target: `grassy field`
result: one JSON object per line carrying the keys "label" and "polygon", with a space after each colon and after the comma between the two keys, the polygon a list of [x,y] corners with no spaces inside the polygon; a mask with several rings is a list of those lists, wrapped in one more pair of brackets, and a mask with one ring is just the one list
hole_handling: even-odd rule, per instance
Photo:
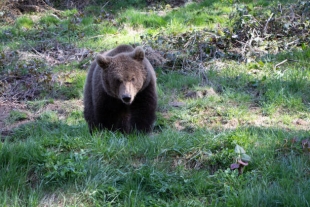
{"label": "grassy field", "polygon": [[[127,5],[118,0],[112,5],[106,5],[104,12],[99,10],[103,5],[89,6],[82,12],[74,9],[62,11],[56,16],[50,12],[20,16],[13,24],[1,23],[0,32],[0,180],[0,206],[239,206],[260,207],[264,206],[283,207],[292,206],[301,207],[310,205],[310,48],[307,42],[295,47],[242,60],[223,58],[206,58],[197,69],[162,67],[156,67],[159,101],[154,132],[148,135],[135,134],[127,135],[105,131],[90,136],[83,115],[83,88],[88,67],[96,52],[112,48],[121,43],[147,44],[140,36],[155,36],[159,34],[174,38],[181,34],[205,29],[217,31],[221,28],[233,28],[234,24],[229,16],[237,7],[230,1],[210,1],[206,0],[173,8],[171,5],[159,4],[153,7],[139,6],[139,1],[131,1]],[[231,170],[230,165],[236,162],[238,155],[234,150],[237,145],[243,147],[252,159],[239,176],[237,170]],[[243,1],[253,13],[256,8],[267,8],[269,1]],[[290,1],[280,1],[284,5]],[[167,48],[173,52],[177,48]]]}

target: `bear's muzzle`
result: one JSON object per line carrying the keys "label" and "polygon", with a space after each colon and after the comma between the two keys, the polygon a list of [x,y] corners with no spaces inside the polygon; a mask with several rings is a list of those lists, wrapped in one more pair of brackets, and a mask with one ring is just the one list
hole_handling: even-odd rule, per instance
{"label": "bear's muzzle", "polygon": [[129,105],[132,103],[136,94],[136,91],[132,83],[130,82],[124,82],[120,85],[119,92],[119,97],[124,104]]}
{"label": "bear's muzzle", "polygon": [[131,102],[131,96],[127,94],[126,95],[122,95],[122,101],[126,104],[130,104]]}

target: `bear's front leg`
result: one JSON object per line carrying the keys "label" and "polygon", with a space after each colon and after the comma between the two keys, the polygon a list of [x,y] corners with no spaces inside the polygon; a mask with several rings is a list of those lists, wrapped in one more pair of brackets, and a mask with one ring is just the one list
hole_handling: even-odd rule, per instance
{"label": "bear's front leg", "polygon": [[157,104],[156,93],[155,95],[147,93],[143,94],[142,92],[142,94],[138,94],[134,102],[131,107],[131,116],[130,123],[133,131],[134,130],[141,131],[147,133],[151,132],[153,128],[154,123],[156,119],[156,112]]}

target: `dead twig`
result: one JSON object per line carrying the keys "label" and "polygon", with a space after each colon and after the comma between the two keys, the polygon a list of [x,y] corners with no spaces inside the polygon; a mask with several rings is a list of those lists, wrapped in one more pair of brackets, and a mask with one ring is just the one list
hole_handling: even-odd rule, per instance
{"label": "dead twig", "polygon": [[267,20],[264,28],[264,34],[267,34],[267,31],[268,25],[274,14],[273,12]]}
{"label": "dead twig", "polygon": [[102,11],[110,1],[107,1],[101,8]]}
{"label": "dead twig", "polygon": [[281,65],[287,62],[288,60],[286,58],[285,60],[275,65],[274,68],[275,69]]}

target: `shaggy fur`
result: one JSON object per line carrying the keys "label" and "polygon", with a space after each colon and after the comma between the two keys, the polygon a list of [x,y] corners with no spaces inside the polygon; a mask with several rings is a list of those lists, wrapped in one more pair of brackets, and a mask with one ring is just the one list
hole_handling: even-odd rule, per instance
{"label": "shaggy fur", "polygon": [[92,64],[89,70],[85,86],[84,97],[84,116],[88,124],[91,133],[96,129],[106,129],[114,131],[118,130],[124,133],[130,133],[136,130],[139,132],[151,132],[155,119],[155,113],[157,106],[156,77],[153,67],[145,57],[144,50],[140,47],[134,48],[128,45],[121,45],[114,49],[98,55],[96,59]]}

